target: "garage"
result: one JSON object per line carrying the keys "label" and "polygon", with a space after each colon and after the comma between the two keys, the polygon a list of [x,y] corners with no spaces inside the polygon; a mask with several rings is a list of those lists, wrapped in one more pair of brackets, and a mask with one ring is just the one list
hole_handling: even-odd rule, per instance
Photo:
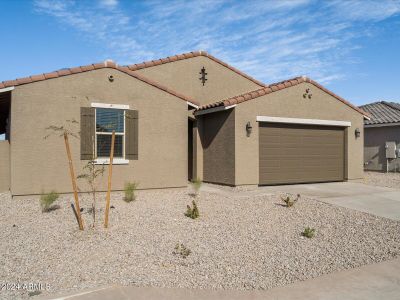
{"label": "garage", "polygon": [[333,126],[309,124],[295,124],[264,122],[259,122],[259,181],[260,185],[301,183],[338,181],[343,181],[345,178],[345,127],[341,126]]}
{"label": "garage", "polygon": [[[203,168],[203,181],[232,185],[272,185],[357,180],[363,177],[363,164],[364,118],[369,118],[366,113],[307,77],[298,77],[293,80],[284,81],[203,107],[196,112],[203,123],[200,127],[203,131],[209,131],[211,127],[216,133],[210,138],[202,138],[203,153],[201,157]],[[219,126],[215,126],[215,118],[219,120]]]}

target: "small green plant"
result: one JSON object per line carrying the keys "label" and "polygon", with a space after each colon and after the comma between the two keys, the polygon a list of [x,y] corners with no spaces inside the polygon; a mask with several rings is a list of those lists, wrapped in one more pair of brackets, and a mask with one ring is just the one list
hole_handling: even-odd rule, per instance
{"label": "small green plant", "polygon": [[315,234],[315,230],[314,228],[306,227],[302,233],[303,236],[308,238],[312,238]]}
{"label": "small green plant", "polygon": [[195,219],[199,217],[200,216],[198,208],[196,203],[194,200],[192,201],[193,207],[190,207],[190,205],[187,205],[187,210],[185,214],[185,216],[191,218],[191,219]]}
{"label": "small green plant", "polygon": [[174,249],[173,253],[174,255],[178,255],[182,257],[182,258],[186,258],[191,254],[191,250],[185,246],[185,245],[181,243],[177,243]]}
{"label": "small green plant", "polygon": [[54,190],[49,193],[45,194],[42,194],[40,198],[40,203],[42,210],[42,212],[48,212],[56,208],[56,207],[51,205],[59,198],[59,194],[55,191]]}
{"label": "small green plant", "polygon": [[36,290],[34,291],[30,291],[28,292],[28,296],[31,297],[39,295],[42,293],[40,290]]}
{"label": "small green plant", "polygon": [[192,186],[195,192],[195,196],[197,196],[201,187],[202,183],[202,181],[198,178],[194,179],[192,182]]}
{"label": "small green plant", "polygon": [[124,192],[125,196],[124,197],[124,201],[128,202],[132,202],[132,201],[136,200],[136,196],[135,193],[137,189],[138,184],[135,182],[126,182],[124,188]]}
{"label": "small green plant", "polygon": [[281,199],[286,205],[286,207],[291,207],[299,200],[300,196],[300,194],[297,194],[297,197],[295,198],[289,195],[285,197],[282,197],[281,195]]}

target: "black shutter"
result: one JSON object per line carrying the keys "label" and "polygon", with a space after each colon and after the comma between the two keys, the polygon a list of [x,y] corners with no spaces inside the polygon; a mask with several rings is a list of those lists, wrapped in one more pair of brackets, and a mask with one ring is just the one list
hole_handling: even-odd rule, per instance
{"label": "black shutter", "polygon": [[138,130],[139,132],[138,123],[138,111],[136,110],[126,110],[126,114],[125,125],[126,125],[125,132],[125,158],[129,160],[138,160]]}
{"label": "black shutter", "polygon": [[90,160],[95,158],[93,156],[94,152],[93,145],[94,147],[95,127],[95,108],[87,107],[81,107],[80,126],[81,152],[80,150],[81,160]]}

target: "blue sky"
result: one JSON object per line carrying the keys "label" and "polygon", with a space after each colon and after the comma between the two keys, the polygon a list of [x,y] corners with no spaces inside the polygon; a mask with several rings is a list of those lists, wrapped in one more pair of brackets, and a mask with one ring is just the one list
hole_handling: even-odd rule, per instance
{"label": "blue sky", "polygon": [[256,1],[147,1],[100,0],[70,1],[46,0],[26,1],[0,0],[0,26],[2,34],[0,81],[111,59],[120,64],[136,63],[194,50],[204,50],[267,84],[300,75],[307,75],[353,103],[361,104],[379,100],[400,101],[400,4],[400,0],[390,1],[322,1],[306,0]]}

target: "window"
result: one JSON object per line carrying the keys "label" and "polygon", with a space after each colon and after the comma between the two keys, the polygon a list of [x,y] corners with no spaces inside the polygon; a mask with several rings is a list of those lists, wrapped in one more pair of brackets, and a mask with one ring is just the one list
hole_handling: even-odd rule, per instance
{"label": "window", "polygon": [[117,158],[125,158],[124,148],[125,142],[125,110],[121,109],[111,108],[96,108],[95,112],[96,134],[95,142],[96,156],[98,158],[109,158],[111,149],[111,145],[112,131],[115,130],[114,157]]}
{"label": "window", "polygon": [[81,145],[80,154],[81,160],[91,160],[95,155],[95,162],[98,164],[108,164],[111,148],[112,131],[115,131],[114,157],[113,164],[128,164],[132,160],[138,160],[138,154],[139,144],[138,146],[139,126],[138,124],[139,114],[138,110],[131,110],[129,105],[119,104],[91,103],[91,107],[80,107],[80,125]]}

